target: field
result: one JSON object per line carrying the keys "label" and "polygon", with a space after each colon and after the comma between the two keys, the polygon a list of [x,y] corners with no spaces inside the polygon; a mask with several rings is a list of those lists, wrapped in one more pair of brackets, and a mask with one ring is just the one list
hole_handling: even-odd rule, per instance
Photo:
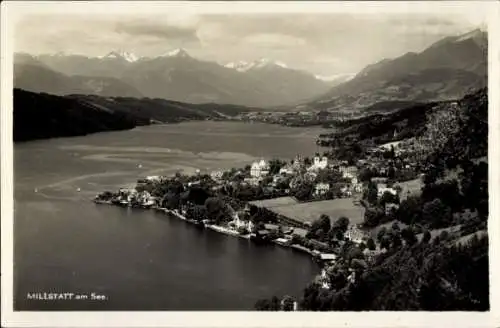
{"label": "field", "polygon": [[301,222],[312,222],[318,219],[323,214],[328,215],[333,222],[343,216],[347,217],[350,221],[351,224],[359,224],[363,222],[365,209],[363,207],[354,205],[354,198],[344,198],[342,199],[338,199],[305,203],[298,203],[285,205],[266,207],[276,213]]}
{"label": "field", "polygon": [[294,198],[290,197],[278,197],[280,198],[276,198],[264,200],[259,200],[250,202],[250,204],[260,207],[271,208],[278,207],[276,206],[294,205],[298,203]]}
{"label": "field", "polygon": [[401,201],[406,199],[409,195],[419,195],[423,186],[422,180],[418,178],[416,179],[415,179],[403,182],[399,182],[394,185],[400,185],[402,189],[401,192],[400,197]]}

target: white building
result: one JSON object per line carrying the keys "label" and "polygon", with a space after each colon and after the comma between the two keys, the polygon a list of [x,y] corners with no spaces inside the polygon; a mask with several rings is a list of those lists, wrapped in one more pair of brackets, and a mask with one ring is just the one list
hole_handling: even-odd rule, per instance
{"label": "white building", "polygon": [[330,190],[330,186],[329,183],[319,183],[315,185],[315,187],[314,194],[318,196],[324,195],[325,194]]}
{"label": "white building", "polygon": [[146,205],[150,205],[154,204],[154,201],[151,195],[148,191],[143,191],[137,194],[137,199],[141,204]]}
{"label": "white building", "polygon": [[268,174],[269,172],[269,165],[266,161],[262,159],[262,160],[253,163],[251,167],[250,175],[253,177],[260,177]]}
{"label": "white building", "polygon": [[318,157],[320,156],[315,156],[313,160],[313,165],[319,169],[323,169],[327,168],[328,164],[328,159],[326,156]]}
{"label": "white building", "polygon": [[302,157],[303,156],[297,155],[294,160],[293,165],[294,168],[296,169],[300,169],[304,163],[304,161]]}
{"label": "white building", "polygon": [[394,203],[386,203],[385,206],[385,211],[386,215],[389,215],[392,211],[396,211],[399,207],[399,205]]}
{"label": "white building", "polygon": [[393,188],[389,188],[382,184],[381,184],[377,186],[377,191],[378,197],[380,197],[386,192],[388,192],[395,196],[397,195],[397,190],[396,190]]}
{"label": "white building", "polygon": [[292,175],[294,172],[294,168],[291,166],[287,165],[287,166],[282,167],[279,172],[279,174],[286,175]]}
{"label": "white building", "polygon": [[317,173],[309,171],[310,172],[307,172],[303,175],[304,181],[308,182],[312,182],[316,179],[317,175]]}
{"label": "white building", "polygon": [[357,170],[356,166],[345,166],[343,165],[339,167],[339,170],[343,177],[343,178],[352,179],[355,177],[356,177]]}
{"label": "white building", "polygon": [[362,231],[356,227],[354,226],[350,226],[347,230],[344,236],[345,236],[345,238],[350,240],[355,243],[361,243],[367,235]]}
{"label": "white building", "polygon": [[347,197],[348,197],[352,196],[352,192],[349,187],[350,186],[345,186],[340,189],[340,190],[343,195]]}
{"label": "white building", "polygon": [[223,174],[223,172],[219,170],[215,171],[212,171],[210,175],[212,179],[216,180],[220,180],[222,178]]}
{"label": "white building", "polygon": [[323,157],[317,156],[316,155],[313,159],[313,163],[312,164],[308,169],[308,171],[316,171],[324,169],[328,167],[328,158],[324,156]]}

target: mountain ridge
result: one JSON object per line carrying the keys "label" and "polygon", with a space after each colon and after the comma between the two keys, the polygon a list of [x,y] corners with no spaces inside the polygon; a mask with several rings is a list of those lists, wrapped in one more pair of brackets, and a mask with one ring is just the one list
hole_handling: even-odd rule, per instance
{"label": "mountain ridge", "polygon": [[471,89],[480,89],[487,86],[487,32],[479,30],[474,30],[461,35],[446,37],[434,43],[427,48],[420,52],[409,52],[393,59],[383,59],[373,64],[368,65],[351,79],[332,88],[326,93],[304,104],[300,107],[312,110],[319,108],[334,111],[361,111],[380,101],[435,101],[458,98],[470,92]]}
{"label": "mountain ridge", "polygon": [[[329,84],[315,78],[312,74],[263,61],[254,68],[242,73],[214,62],[200,60],[192,57],[184,49],[178,48],[156,57],[139,57],[127,52],[117,50],[100,57],[88,57],[80,55],[43,55],[31,56],[31,62],[68,76],[78,76],[115,78],[136,89],[143,96],[153,98],[161,98],[190,103],[230,103],[246,106],[271,107],[283,105],[290,105],[321,94],[329,89]],[[49,85],[45,84],[34,87],[25,85],[15,85],[28,90],[53,93]],[[29,61],[26,54],[17,54],[16,57],[24,57],[23,61]],[[135,96],[132,94],[124,93],[119,96]],[[32,84],[37,83],[34,77]],[[18,66],[20,60],[15,60]]]}

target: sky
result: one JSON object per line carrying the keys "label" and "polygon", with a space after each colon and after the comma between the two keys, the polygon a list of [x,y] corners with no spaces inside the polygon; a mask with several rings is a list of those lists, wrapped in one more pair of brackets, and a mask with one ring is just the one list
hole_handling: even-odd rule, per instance
{"label": "sky", "polygon": [[301,14],[294,13],[286,14],[190,14],[182,15],[178,14],[105,16],[101,14],[94,17],[79,15],[42,15],[25,17],[16,26],[14,34],[15,51],[36,54],[62,52],[98,56],[117,50],[132,52],[139,56],[157,56],[182,46],[192,57],[222,63],[242,60],[249,61],[264,58],[282,61],[291,67],[308,71],[314,74],[325,76],[357,72],[366,66],[386,58],[394,58],[410,51],[419,52],[445,36],[462,34],[480,26],[482,19],[474,16],[411,14],[361,14],[333,13],[317,14],[313,13]]}

